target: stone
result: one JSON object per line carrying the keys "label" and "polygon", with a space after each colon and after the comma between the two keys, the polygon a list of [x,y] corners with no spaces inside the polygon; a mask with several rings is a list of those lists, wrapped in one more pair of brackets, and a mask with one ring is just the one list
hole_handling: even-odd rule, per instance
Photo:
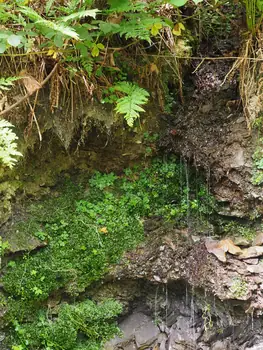
{"label": "stone", "polygon": [[235,245],[240,246],[249,246],[250,244],[250,242],[248,240],[241,236],[235,236],[231,237],[231,238]]}
{"label": "stone", "polygon": [[263,342],[260,344],[258,344],[251,347],[245,347],[245,349],[243,350],[262,350],[263,348]]}
{"label": "stone", "polygon": [[259,259],[257,258],[249,258],[251,259],[246,259],[245,263],[246,261],[246,264],[254,265],[257,265],[259,263]]}
{"label": "stone", "polygon": [[246,259],[251,258],[258,257],[263,255],[263,247],[261,246],[253,246],[242,250],[242,254],[237,257],[240,259]]}
{"label": "stone", "polygon": [[228,252],[233,255],[240,255],[242,252],[241,248],[235,245],[231,239],[225,239],[218,242],[219,241],[215,241],[208,239],[207,239],[205,243],[208,252],[214,254],[220,261],[225,262],[226,262],[226,257],[225,253]]}
{"label": "stone", "polygon": [[42,241],[35,237],[27,233],[22,231],[16,230],[17,231],[5,232],[2,237],[3,238],[3,242],[6,241],[8,242],[8,252],[12,253],[24,251],[30,251],[34,250],[38,248],[44,247],[48,244],[47,243],[46,241]]}
{"label": "stone", "polygon": [[135,312],[127,317],[124,321],[120,323],[119,327],[123,334],[122,337],[116,337],[105,344],[104,349],[107,350],[112,350],[120,345],[123,349],[130,350],[143,347],[143,348],[150,347],[158,338],[160,331],[158,327],[154,323],[151,317],[146,315],[141,312]]}
{"label": "stone", "polygon": [[208,252],[216,256],[218,260],[219,260],[222,262],[226,262],[226,257],[224,248],[218,246],[219,241],[215,241],[208,239],[205,241],[205,245]]}
{"label": "stone", "polygon": [[224,350],[229,349],[228,344],[229,346],[229,342],[226,340],[227,341],[223,340],[221,341],[217,341],[212,345],[211,350]]}
{"label": "stone", "polygon": [[263,264],[260,264],[256,265],[251,265],[247,266],[247,270],[252,273],[260,274],[263,273]]}
{"label": "stone", "polygon": [[134,334],[137,347],[140,348],[144,348],[153,344],[154,341],[156,341],[160,332],[159,328],[154,324],[152,319],[146,316],[147,318],[144,323],[137,328]]}
{"label": "stone", "polygon": [[260,232],[260,234],[259,232],[253,241],[253,244],[251,245],[255,246],[259,246],[263,245],[263,232]]}

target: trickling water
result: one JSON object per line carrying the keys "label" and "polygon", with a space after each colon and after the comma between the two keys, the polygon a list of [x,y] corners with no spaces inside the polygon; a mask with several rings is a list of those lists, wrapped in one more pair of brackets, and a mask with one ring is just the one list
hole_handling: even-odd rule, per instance
{"label": "trickling water", "polygon": [[191,294],[190,311],[191,309],[190,316],[190,326],[192,330],[192,338],[194,341],[195,337],[195,313],[194,296],[194,287],[192,287]]}
{"label": "trickling water", "polygon": [[[211,170],[209,165],[207,172],[207,179],[206,183],[207,187],[207,193],[209,199],[211,192]],[[207,220],[207,224],[209,224],[210,218],[210,211],[208,210]],[[209,231],[209,236],[211,236],[210,229]]]}
{"label": "trickling water", "polygon": [[168,305],[169,307],[168,302],[168,288],[166,283],[165,288],[165,300],[166,298],[165,307],[165,323],[167,326],[168,312]]}
{"label": "trickling water", "polygon": [[158,308],[157,304],[158,302],[158,295],[159,285],[157,285],[155,295],[155,299],[154,314],[154,318],[156,323],[158,320],[158,310],[157,312]]}
{"label": "trickling water", "polygon": [[185,164],[185,168],[186,184],[186,194],[187,210],[187,228],[189,232],[190,224],[190,207],[189,190],[189,172],[187,160],[186,160],[184,164]]}
{"label": "trickling water", "polygon": [[186,283],[186,290],[185,303],[187,307],[188,305],[189,300],[187,299],[189,299],[188,294],[188,288]]}

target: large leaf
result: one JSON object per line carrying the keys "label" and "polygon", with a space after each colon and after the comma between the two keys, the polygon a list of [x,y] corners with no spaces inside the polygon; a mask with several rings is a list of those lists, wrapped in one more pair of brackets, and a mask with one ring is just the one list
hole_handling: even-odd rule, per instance
{"label": "large leaf", "polygon": [[21,41],[21,37],[17,35],[13,34],[11,35],[7,38],[7,40],[8,44],[14,47],[16,47],[20,45]]}
{"label": "large leaf", "polygon": [[180,7],[185,5],[186,4],[188,0],[169,0],[168,2],[172,5],[177,6],[175,7]]}

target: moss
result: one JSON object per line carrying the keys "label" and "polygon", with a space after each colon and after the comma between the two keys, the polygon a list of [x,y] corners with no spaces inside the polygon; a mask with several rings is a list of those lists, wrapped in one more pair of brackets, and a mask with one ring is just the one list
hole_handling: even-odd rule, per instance
{"label": "moss", "polygon": [[256,234],[256,229],[250,224],[243,224],[243,225],[235,221],[230,221],[226,222],[222,221],[220,223],[220,227],[221,233],[222,233],[228,236],[232,235],[233,236],[237,237],[241,237],[249,241],[251,241],[255,238]]}
{"label": "moss", "polygon": [[[124,252],[133,248],[144,239],[142,218],[146,216],[159,215],[172,222],[179,227],[183,227],[188,224],[187,214],[195,217],[195,222],[211,212],[212,202],[200,180],[192,188],[188,187],[188,182],[183,174],[184,170],[174,159],[164,162],[157,159],[148,167],[135,167],[131,169],[126,169],[122,175],[95,173],[91,179],[75,184],[69,180],[65,180],[64,184],[56,189],[56,195],[34,203],[27,207],[27,211],[22,221],[13,226],[13,230],[22,236],[32,236],[45,243],[46,247],[34,252],[29,252],[17,257],[7,264],[3,278],[4,291],[9,295],[9,311],[5,317],[8,322],[18,322],[20,327],[29,332],[27,325],[36,322],[41,312],[47,312],[47,301],[54,293],[65,292],[69,298],[76,298],[94,282],[99,280],[105,275],[112,264],[118,263]],[[29,349],[38,348],[35,343]]]}
{"label": "moss", "polygon": [[230,286],[230,290],[234,297],[238,299],[238,298],[242,298],[242,297],[246,296],[246,295],[248,291],[248,286],[246,281],[238,277],[237,278],[233,278],[231,288]]}

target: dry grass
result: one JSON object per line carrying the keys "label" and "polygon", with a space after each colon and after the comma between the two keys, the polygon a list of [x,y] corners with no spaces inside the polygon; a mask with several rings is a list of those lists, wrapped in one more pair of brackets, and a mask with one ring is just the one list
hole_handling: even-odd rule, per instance
{"label": "dry grass", "polygon": [[234,63],[231,69],[225,78],[225,79],[231,79],[234,74],[239,70],[239,88],[243,106],[244,113],[249,131],[251,131],[251,128],[254,122],[262,110],[263,102],[263,40],[262,33],[258,31],[257,35],[253,36],[251,33],[243,44],[240,56]]}

